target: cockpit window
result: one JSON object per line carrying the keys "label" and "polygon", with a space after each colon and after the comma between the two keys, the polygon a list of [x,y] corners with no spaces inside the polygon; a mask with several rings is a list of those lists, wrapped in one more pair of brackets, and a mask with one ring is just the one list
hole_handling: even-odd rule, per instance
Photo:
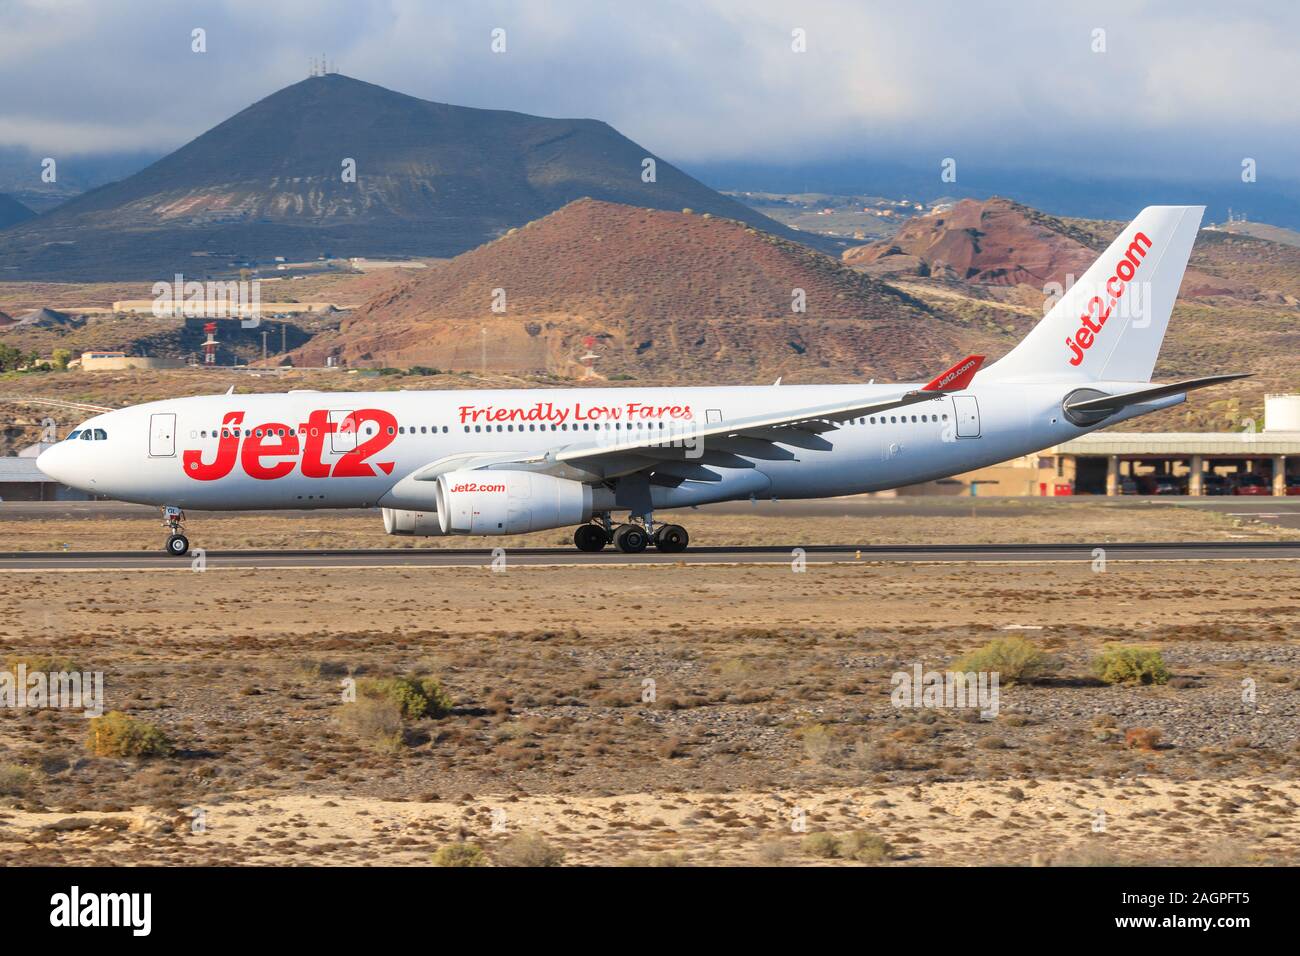
{"label": "cockpit window", "polygon": [[69,435],[67,435],[65,440],[74,440],[78,438],[81,433],[80,429],[72,431]]}
{"label": "cockpit window", "polygon": [[103,441],[107,439],[107,435],[105,430],[100,428],[94,429],[94,434],[95,440]]}
{"label": "cockpit window", "polygon": [[82,432],[81,436],[81,440],[85,441],[90,440],[94,440],[93,430],[87,429]]}

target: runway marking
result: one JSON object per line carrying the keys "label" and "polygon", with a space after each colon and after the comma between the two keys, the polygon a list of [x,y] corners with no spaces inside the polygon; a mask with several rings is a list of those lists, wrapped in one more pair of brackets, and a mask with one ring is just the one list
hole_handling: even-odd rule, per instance
{"label": "runway marking", "polygon": [[[217,571],[336,571],[474,569],[493,572],[489,564],[450,564],[290,565],[209,565],[204,572],[194,572],[188,567],[83,567],[61,568],[0,568],[0,573],[18,574],[81,573],[94,574],[117,573],[168,573],[175,572],[206,573]],[[855,561],[850,559],[809,561],[819,566],[849,566],[883,568],[898,564],[935,566],[956,565],[1042,565],[1071,563],[1063,559],[956,558],[952,559],[917,558],[911,559]],[[728,561],[683,562],[518,563],[508,570],[587,568],[780,567],[784,561]],[[1108,558],[1109,564],[1214,563],[1300,563],[1300,557],[1141,557],[1141,558]],[[1091,563],[1091,557],[1081,556],[1074,564]]]}

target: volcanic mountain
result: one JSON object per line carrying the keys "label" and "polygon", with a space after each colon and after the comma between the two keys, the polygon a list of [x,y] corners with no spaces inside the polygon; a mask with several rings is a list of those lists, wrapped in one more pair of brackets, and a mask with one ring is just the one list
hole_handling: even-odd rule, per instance
{"label": "volcanic mountain", "polygon": [[946,316],[888,285],[849,269],[831,257],[732,220],[583,199],[377,295],[333,332],[317,336],[293,355],[296,364],[323,365],[330,354],[353,366],[432,366],[444,369],[478,369],[483,360],[493,371],[545,371],[580,376],[585,353],[598,374],[619,378],[725,382],[770,381],[778,375],[805,381],[876,375],[905,379],[931,373],[986,342],[976,334],[948,322]]}
{"label": "volcanic mountain", "polygon": [[[176,271],[198,274],[229,269],[231,260],[314,259],[320,256],[456,255],[584,196],[645,207],[706,212],[746,221],[790,238],[799,235],[703,185],[601,121],[581,119],[547,119],[514,112],[467,108],[426,101],[335,74],[313,77],[287,87],[244,110],[135,175],[82,195],[0,237],[0,278],[120,279],[165,277]],[[643,182],[648,159],[654,159],[654,182]]]}
{"label": "volcanic mountain", "polygon": [[36,214],[25,205],[6,194],[0,194],[0,229],[4,229],[33,218]]}

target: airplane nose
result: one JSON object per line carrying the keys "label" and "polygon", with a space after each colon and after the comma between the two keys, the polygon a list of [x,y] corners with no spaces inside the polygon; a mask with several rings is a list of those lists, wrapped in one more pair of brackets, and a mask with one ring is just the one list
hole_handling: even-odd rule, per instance
{"label": "airplane nose", "polygon": [[67,477],[67,450],[61,442],[41,452],[36,460],[36,467],[48,477],[64,484],[68,484]]}

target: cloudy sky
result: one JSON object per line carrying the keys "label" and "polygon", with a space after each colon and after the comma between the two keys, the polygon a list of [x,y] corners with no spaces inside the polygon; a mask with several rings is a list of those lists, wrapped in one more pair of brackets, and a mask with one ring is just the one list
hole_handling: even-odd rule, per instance
{"label": "cloudy sky", "polygon": [[[405,0],[111,0],[0,0],[0,147],[22,146],[40,155],[171,149],[274,90],[307,76],[309,56],[326,53],[342,72],[423,98],[548,115],[602,118],[659,154],[683,162],[802,162],[864,156],[910,162],[945,157],[1078,174],[1125,174],[1145,165],[1173,177],[1238,176],[1242,157],[1256,158],[1260,177],[1300,178],[1300,4],[1197,2],[1036,3],[1005,0],[798,0],[648,0],[612,3],[607,0],[481,0],[472,4]],[[193,29],[205,29],[207,53],[191,52]],[[493,28],[505,29],[506,53],[491,52]],[[794,30],[804,30],[806,53],[792,50]]]}

